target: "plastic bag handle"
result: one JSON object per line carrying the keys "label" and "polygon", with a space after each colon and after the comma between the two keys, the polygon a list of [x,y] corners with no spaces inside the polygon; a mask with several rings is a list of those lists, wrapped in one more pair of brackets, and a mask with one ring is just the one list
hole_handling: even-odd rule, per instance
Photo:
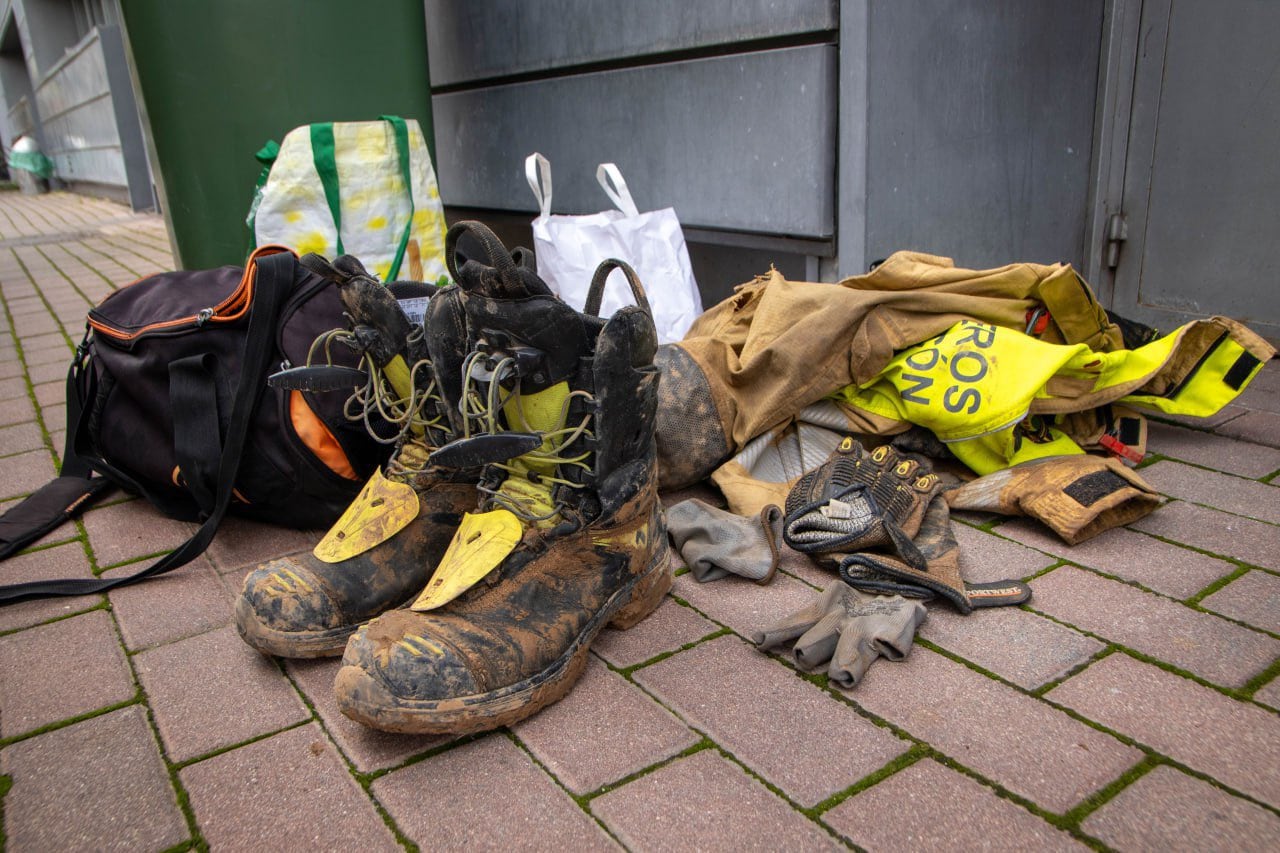
{"label": "plastic bag handle", "polygon": [[537,151],[527,156],[525,163],[525,175],[538,203],[540,215],[545,217],[550,215],[552,200],[552,181],[549,160]]}
{"label": "plastic bag handle", "polygon": [[596,174],[597,180],[606,194],[619,210],[629,217],[639,217],[639,211],[617,166],[613,163],[604,163],[599,165]]}

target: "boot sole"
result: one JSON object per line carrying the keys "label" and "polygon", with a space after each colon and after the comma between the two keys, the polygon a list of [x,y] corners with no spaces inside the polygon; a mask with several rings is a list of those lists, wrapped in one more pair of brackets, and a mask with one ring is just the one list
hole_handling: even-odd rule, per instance
{"label": "boot sole", "polygon": [[494,691],[446,700],[411,700],[395,697],[359,666],[345,665],[338,672],[334,686],[341,712],[350,718],[383,731],[420,734],[463,735],[497,728],[520,721],[560,699],[572,688],[587,664],[590,645],[603,627],[631,628],[655,609],[672,585],[669,545],[665,544],[652,556],[644,574],[613,595],[561,657],[533,677]]}
{"label": "boot sole", "polygon": [[338,656],[344,652],[348,638],[357,630],[358,624],[319,631],[287,632],[269,628],[260,621],[248,601],[242,597],[237,601],[235,609],[235,621],[238,632],[247,644],[265,654],[294,659],[306,659]]}

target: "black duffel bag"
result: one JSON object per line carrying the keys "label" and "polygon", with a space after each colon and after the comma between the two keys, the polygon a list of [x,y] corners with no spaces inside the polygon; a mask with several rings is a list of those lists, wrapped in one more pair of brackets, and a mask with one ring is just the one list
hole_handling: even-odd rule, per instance
{"label": "black duffel bag", "polygon": [[141,572],[122,577],[31,582],[0,587],[0,604],[33,598],[101,592],[184,565],[206,549],[226,512],[301,529],[323,527],[335,521],[391,449],[370,436],[363,421],[344,416],[345,393],[318,394],[267,387],[266,376],[282,367],[305,363],[314,339],[343,324],[343,307],[332,281],[304,267],[288,249],[270,245],[257,250],[245,266],[156,274],[119,289],[88,313],[88,333],[76,353],[67,381],[67,436],[61,475],[0,517],[0,560],[79,514],[113,484],[141,495],[169,517],[202,523],[192,539]]}

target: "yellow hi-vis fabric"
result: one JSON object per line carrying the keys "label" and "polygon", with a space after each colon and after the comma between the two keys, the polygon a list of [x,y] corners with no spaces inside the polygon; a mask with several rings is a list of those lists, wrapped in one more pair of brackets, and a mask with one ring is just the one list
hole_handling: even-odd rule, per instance
{"label": "yellow hi-vis fabric", "polygon": [[1238,322],[1218,317],[1189,324],[1138,349],[1096,352],[1084,344],[1062,345],[1047,343],[1012,329],[971,320],[961,321],[937,337],[899,352],[879,375],[862,387],[848,386],[832,396],[846,405],[887,418],[923,425],[933,431],[964,463],[981,475],[1035,458],[1083,451],[1048,419],[1047,430],[1017,428],[1030,415],[1061,415],[1117,402],[1168,413],[1206,416],[1216,412],[1239,395],[1275,349]]}

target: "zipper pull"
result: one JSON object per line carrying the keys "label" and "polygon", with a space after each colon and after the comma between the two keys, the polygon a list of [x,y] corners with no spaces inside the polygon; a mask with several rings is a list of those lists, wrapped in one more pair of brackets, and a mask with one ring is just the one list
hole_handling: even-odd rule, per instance
{"label": "zipper pull", "polygon": [[196,327],[199,328],[204,326],[214,316],[215,312],[212,307],[207,307],[199,311],[196,317]]}

